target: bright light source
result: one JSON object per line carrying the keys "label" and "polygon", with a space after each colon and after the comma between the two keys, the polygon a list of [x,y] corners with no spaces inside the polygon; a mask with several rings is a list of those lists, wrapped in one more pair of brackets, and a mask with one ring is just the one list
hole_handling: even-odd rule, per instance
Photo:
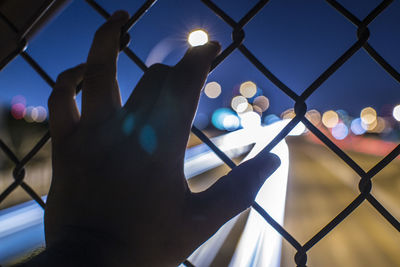
{"label": "bright light source", "polygon": [[260,115],[252,111],[249,112],[246,112],[242,114],[239,115],[242,127],[246,129],[258,129],[260,126],[261,128],[261,120]]}
{"label": "bright light source", "polygon": [[398,121],[400,121],[400,103],[399,105],[395,106],[393,110],[393,117]]}
{"label": "bright light source", "polygon": [[188,41],[191,46],[200,46],[206,44],[208,41],[208,35],[204,30],[200,29],[199,30],[195,30],[190,33],[188,37]]}

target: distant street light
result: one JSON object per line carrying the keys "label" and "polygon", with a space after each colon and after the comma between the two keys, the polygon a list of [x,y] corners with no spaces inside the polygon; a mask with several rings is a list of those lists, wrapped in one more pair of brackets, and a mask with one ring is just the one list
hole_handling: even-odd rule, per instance
{"label": "distant street light", "polygon": [[191,32],[188,36],[188,41],[191,46],[200,46],[206,44],[208,41],[208,36],[207,32],[201,29],[199,29]]}

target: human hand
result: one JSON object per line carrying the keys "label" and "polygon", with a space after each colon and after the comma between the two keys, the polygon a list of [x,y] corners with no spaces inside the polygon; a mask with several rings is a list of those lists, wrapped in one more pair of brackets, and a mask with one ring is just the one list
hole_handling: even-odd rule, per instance
{"label": "human hand", "polygon": [[[86,62],[59,75],[54,90],[49,99],[50,129],[52,137],[53,177],[45,214],[45,229],[47,248],[68,244],[58,251],[67,255],[76,253],[95,266],[175,266],[182,262],[199,246],[209,238],[227,221],[251,205],[259,189],[280,164],[278,156],[263,151],[253,159],[242,164],[220,179],[206,191],[193,194],[188,187],[183,171],[185,150],[192,123],[197,107],[201,90],[209,72],[211,63],[220,51],[220,45],[214,41],[202,46],[190,48],[179,63],[172,67],[160,64],[153,65],[145,73],[123,107],[121,103],[116,75],[116,64],[119,51],[121,28],[129,18],[126,12],[118,11],[96,33]],[[82,80],[82,114],[80,115],[75,102],[75,88]]]}

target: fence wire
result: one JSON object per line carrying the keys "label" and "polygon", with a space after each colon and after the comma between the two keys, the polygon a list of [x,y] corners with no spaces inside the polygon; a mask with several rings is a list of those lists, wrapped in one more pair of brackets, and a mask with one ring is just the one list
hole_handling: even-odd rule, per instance
{"label": "fence wire", "polygon": [[[269,151],[285,138],[300,121],[321,141],[360,176],[359,187],[360,194],[323,228],[304,244],[302,245],[282,226],[273,219],[258,203],[254,202],[252,206],[282,237],[294,247],[297,252],[293,258],[298,267],[306,267],[307,259],[307,252],[345,219],[366,200],[400,233],[400,223],[371,193],[372,185],[371,180],[394,159],[400,154],[400,143],[396,147],[370,170],[366,172],[348,155],[336,145],[321,131],[310,122],[305,116],[307,109],[306,100],[334,73],[359,50],[363,49],[395,80],[400,84],[400,73],[387,62],[368,42],[370,34],[368,25],[391,4],[394,0],[384,0],[361,21],[338,2],[334,0],[325,0],[333,8],[357,27],[357,41],[353,44],[315,80],[299,95],[286,85],[263,64],[256,57],[243,43],[245,36],[244,27],[268,4],[269,0],[261,0],[255,5],[238,21],[234,20],[211,0],[200,0],[206,6],[232,28],[232,43],[226,48],[221,53],[213,62],[211,70],[217,67],[230,55],[237,49],[244,56],[270,81],[295,102],[294,109],[296,115],[267,146],[265,150]],[[0,195],[0,203],[14,190],[19,186],[24,190],[44,209],[46,205],[38,194],[24,181],[25,173],[24,167],[46,143],[51,138],[48,131],[33,148],[21,160],[0,138],[0,148],[15,165],[12,173],[14,180]],[[0,12],[0,18],[20,37],[17,48],[8,55],[0,64],[0,68],[4,67],[14,58],[19,55],[33,68],[50,87],[54,86],[55,82],[46,72],[24,49],[27,43],[22,32],[18,31],[17,27]],[[232,169],[237,165],[223,152],[200,130],[193,126],[191,132],[212,149],[219,158]],[[127,23],[122,29],[123,33],[130,31],[138,21],[158,0],[148,0],[133,14]],[[123,51],[144,73],[148,68],[144,63],[129,47],[124,47]],[[93,0],[85,0],[91,7],[106,19],[111,16],[103,7]],[[194,265],[187,260],[183,264],[189,267]],[[44,5],[50,6],[54,1],[49,0]],[[44,12],[46,8],[41,8],[39,12]],[[41,14],[37,14],[39,18]]]}

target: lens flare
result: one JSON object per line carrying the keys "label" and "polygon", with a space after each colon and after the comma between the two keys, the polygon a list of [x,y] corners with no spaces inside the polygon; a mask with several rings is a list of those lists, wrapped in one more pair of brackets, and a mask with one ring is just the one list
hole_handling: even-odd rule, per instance
{"label": "lens flare", "polygon": [[189,43],[192,47],[199,46],[206,44],[208,41],[208,36],[207,32],[201,29],[199,29],[191,32],[188,37],[188,41]]}

